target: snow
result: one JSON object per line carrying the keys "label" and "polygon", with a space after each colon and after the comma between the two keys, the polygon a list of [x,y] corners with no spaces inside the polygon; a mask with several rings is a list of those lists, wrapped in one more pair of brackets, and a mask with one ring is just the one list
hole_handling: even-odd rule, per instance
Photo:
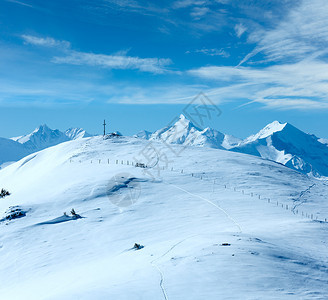
{"label": "snow", "polygon": [[272,160],[283,164],[289,167],[300,171],[306,174],[317,177],[328,177],[328,151],[327,146],[319,142],[317,137],[303,132],[288,123],[282,124],[278,122],[273,122],[267,126],[257,134],[250,137],[230,150],[249,154]]}
{"label": "snow", "polygon": [[228,150],[257,156],[280,163],[304,173],[310,176],[318,177],[328,177],[328,151],[323,139],[319,139],[315,136],[303,132],[288,123],[282,123],[275,121],[266,126],[256,134],[242,140],[230,135],[224,134],[214,129],[209,128],[201,129],[197,127],[189,120],[184,115],[180,115],[177,121],[171,125],[152,133],[144,131],[134,136],[139,137],[153,141],[161,141],[167,144],[179,144],[186,147],[191,146],[215,148]]}
{"label": "snow", "polygon": [[242,139],[240,139],[231,135],[224,134],[224,139],[222,143],[223,148],[227,149],[228,150],[237,146],[242,142]]}
{"label": "snow", "polygon": [[134,135],[134,137],[140,138],[149,139],[152,134],[152,132],[145,130],[143,130]]}
{"label": "snow", "polygon": [[239,140],[231,136],[226,135],[214,129],[208,127],[204,129],[199,128],[196,126],[182,114],[181,114],[177,121],[172,125],[156,131],[152,134],[145,134],[137,136],[148,139],[154,141],[162,141],[166,143],[175,144],[180,144],[185,146],[189,146],[208,147],[222,149],[229,149],[238,144]]}
{"label": "snow", "polygon": [[[152,141],[152,146],[166,153],[170,162],[162,163],[158,169],[141,169],[130,164],[137,159],[146,160],[141,154],[150,141],[131,137],[116,137],[105,140],[101,137],[91,137],[66,142],[31,155],[0,171],[0,183],[13,194],[0,201],[0,213],[4,214],[10,206],[17,206],[27,213],[25,217],[0,223],[0,294],[3,299],[237,299],[325,299],[328,292],[327,224],[302,217],[303,212],[321,220],[328,218],[327,183],[309,177],[275,162],[241,153],[211,148],[171,145],[174,152],[163,143]],[[117,206],[121,199],[132,195],[135,201],[129,206]],[[67,215],[73,207],[82,218],[76,220]],[[132,249],[135,242],[145,245],[143,249],[136,251]],[[148,176],[145,172],[154,172],[155,178]],[[132,192],[140,187],[140,193]],[[232,246],[221,246],[227,242]]]}
{"label": "snow", "polygon": [[86,132],[84,129],[80,128],[69,128],[64,132],[67,137],[71,140],[73,140],[87,137],[91,137],[92,135]]}
{"label": "snow", "polygon": [[328,145],[328,139],[321,138],[317,140],[323,144]]}
{"label": "snow", "polygon": [[23,136],[17,139],[17,143],[18,142],[22,144],[28,149],[31,151],[38,151],[58,144],[69,140],[69,138],[63,133],[58,130],[54,130],[50,129],[47,125],[44,124],[35,129],[32,133]]}
{"label": "snow", "polygon": [[36,128],[32,133],[18,137],[14,137],[10,139],[0,138],[0,169],[2,169],[14,162],[30,154],[61,143],[69,140],[80,139],[86,137],[90,137],[91,135],[87,133],[84,129],[80,128],[71,128],[65,131],[65,133],[58,130],[51,130],[48,126],[44,124]]}
{"label": "snow", "polygon": [[256,134],[249,137],[243,142],[244,144],[256,141],[257,140],[266,138],[272,135],[277,132],[279,132],[283,130],[287,124],[288,123],[281,123],[278,121],[274,121],[266,126]]}

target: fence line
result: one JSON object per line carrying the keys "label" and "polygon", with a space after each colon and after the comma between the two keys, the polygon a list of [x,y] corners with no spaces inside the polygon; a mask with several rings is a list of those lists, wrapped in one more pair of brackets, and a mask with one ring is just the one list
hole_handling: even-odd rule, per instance
{"label": "fence line", "polygon": [[[254,197],[255,195],[261,200],[266,200],[268,204],[276,205],[277,207],[282,206],[280,207],[291,212],[295,215],[299,215],[303,218],[308,218],[308,219],[326,223],[328,222],[327,218],[319,220],[317,215],[314,220],[314,215],[303,211],[298,211],[300,210],[294,208],[290,205],[282,203],[278,201],[272,202],[270,198],[264,197],[262,195],[252,192],[248,195],[243,189],[239,190],[234,186],[230,186],[226,183],[222,184],[216,183],[217,179],[212,179],[203,172],[202,173],[198,173],[199,177],[198,178],[197,173],[192,173],[188,174],[182,168],[181,170],[177,169],[175,170],[172,166],[171,169],[165,168],[169,171],[176,172],[186,175],[190,175],[194,178],[206,181],[213,181],[213,193],[214,191],[214,186],[221,186],[232,191],[241,193],[246,196]],[[127,161],[117,159],[113,160],[105,159],[103,164],[109,165],[112,161],[114,164],[118,164],[130,166],[137,166],[137,163],[132,161],[126,160]],[[97,159],[98,164],[102,164],[102,159]],[[70,158],[69,162],[74,163],[75,161]],[[145,164],[143,164],[145,168],[149,167]],[[91,165],[93,162],[93,160],[90,160]],[[77,162],[82,163],[82,161],[80,160]],[[165,170],[164,166],[161,170]]]}

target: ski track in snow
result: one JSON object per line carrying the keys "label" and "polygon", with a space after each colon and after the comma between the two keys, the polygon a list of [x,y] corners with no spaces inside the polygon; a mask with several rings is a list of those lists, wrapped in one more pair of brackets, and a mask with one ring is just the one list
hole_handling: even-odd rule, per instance
{"label": "ski track in snow", "polygon": [[188,237],[180,241],[172,246],[172,247],[159,257],[151,261],[151,265],[157,269],[160,275],[160,287],[162,291],[163,295],[165,299],[165,300],[169,300],[168,299],[167,293],[164,286],[164,274],[162,271],[155,262],[156,261],[164,257],[175,248],[179,245],[183,243],[185,241],[198,235],[194,235],[189,237]]}
{"label": "ski track in snow", "polygon": [[[164,257],[165,256],[175,248],[186,240],[196,236],[198,235],[194,235],[186,238],[173,245],[173,246],[162,255],[151,262],[151,265],[157,269],[160,275],[160,287],[164,296],[165,300],[169,300],[168,299],[167,293],[164,286],[164,274],[162,271],[155,262],[156,261]],[[237,226],[239,230],[239,233],[242,233],[242,229],[240,225],[223,209],[218,205],[214,203],[210,200],[201,196],[197,195],[186,190],[176,185],[170,183],[166,183],[184,192],[202,200],[210,204],[225,214],[229,220],[233,222],[235,226]]]}
{"label": "ski track in snow", "polygon": [[238,227],[239,231],[239,233],[242,233],[242,229],[240,225],[231,217],[229,213],[222,208],[221,207],[210,200],[201,196],[190,192],[176,185],[169,183],[167,183],[182,191],[200,199],[210,204],[218,209],[224,213],[227,217],[230,220]]}
{"label": "ski track in snow", "polygon": [[159,284],[162,291],[163,295],[165,299],[166,300],[168,300],[168,297],[163,283],[164,281],[164,275],[160,268],[155,264],[152,261],[151,265],[157,269],[160,275],[160,282]]}

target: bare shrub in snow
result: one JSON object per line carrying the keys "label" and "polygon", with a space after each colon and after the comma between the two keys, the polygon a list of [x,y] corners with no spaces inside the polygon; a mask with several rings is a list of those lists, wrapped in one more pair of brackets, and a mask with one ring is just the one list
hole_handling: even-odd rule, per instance
{"label": "bare shrub in snow", "polygon": [[10,195],[10,192],[2,188],[0,192],[0,198],[3,198]]}

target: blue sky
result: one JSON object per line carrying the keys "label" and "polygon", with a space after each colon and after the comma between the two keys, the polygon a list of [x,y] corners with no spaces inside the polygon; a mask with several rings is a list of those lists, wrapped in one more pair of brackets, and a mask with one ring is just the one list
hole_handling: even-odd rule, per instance
{"label": "blue sky", "polygon": [[105,117],[112,130],[118,130],[126,134],[132,134],[142,129],[155,130],[164,126],[202,91],[222,110],[222,116],[208,121],[209,125],[221,131],[243,137],[252,134],[274,120],[287,121],[307,132],[313,133],[321,137],[327,137],[328,87],[328,66],[327,62],[328,36],[328,2],[324,0],[274,0],[270,1],[250,0],[186,0],[164,1],[114,0],[73,0],[67,1],[17,0],[0,0],[0,104],[2,115],[0,122],[0,136],[7,137],[28,133],[40,124],[46,123],[51,127],[63,130],[69,127],[83,127],[91,133],[101,133],[101,122]]}

